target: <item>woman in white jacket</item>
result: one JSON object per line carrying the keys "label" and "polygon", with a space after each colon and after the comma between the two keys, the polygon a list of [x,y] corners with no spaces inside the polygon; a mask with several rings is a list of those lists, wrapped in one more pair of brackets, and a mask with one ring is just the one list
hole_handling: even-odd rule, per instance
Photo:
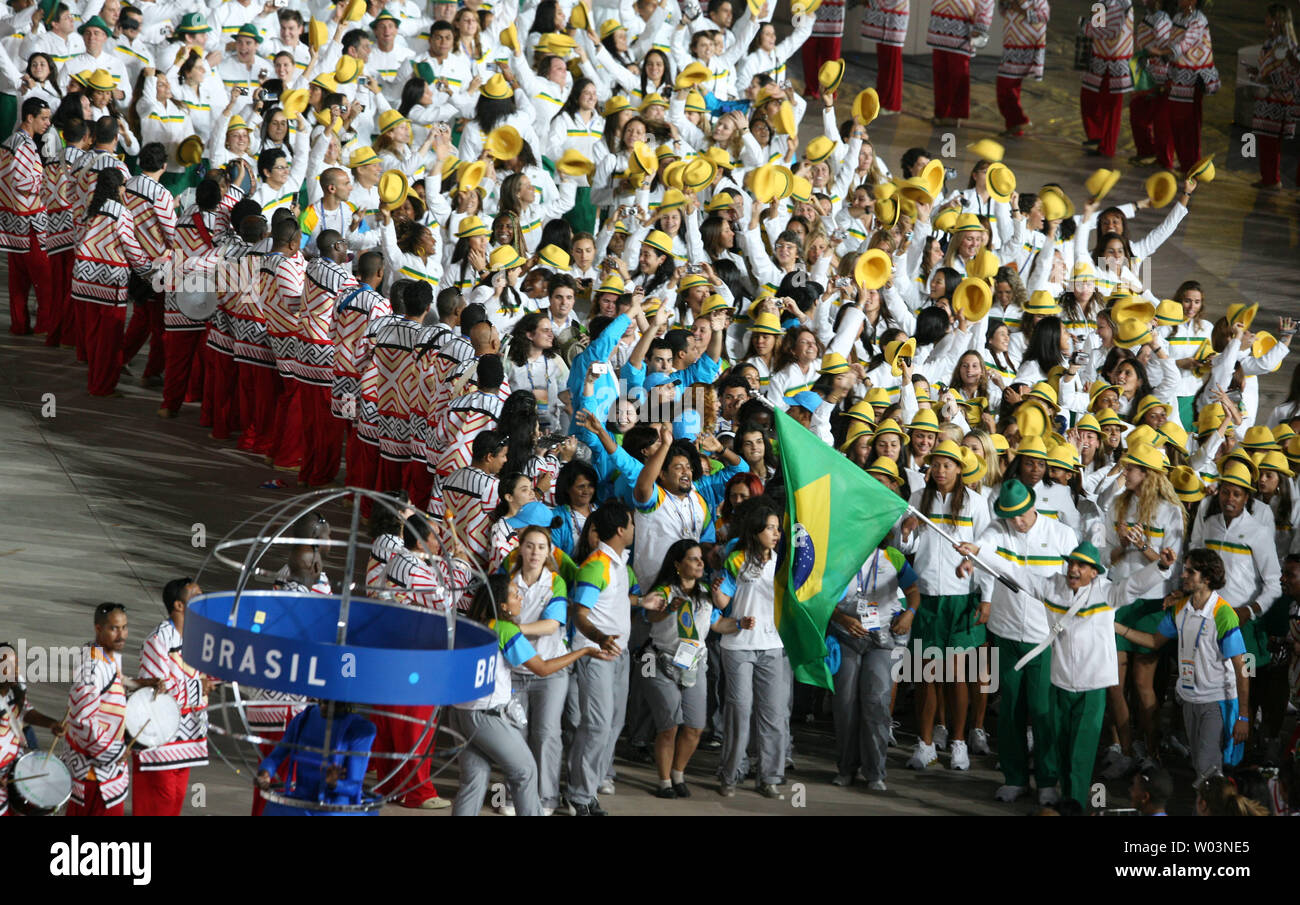
{"label": "woman in white jacket", "polygon": [[180,162],[177,153],[180,143],[195,132],[188,108],[173,94],[170,81],[150,67],[143,71],[144,76],[141,93],[137,106],[141,127],[141,139],[143,143],[161,142],[167,150],[167,166],[162,181],[175,195],[186,187],[186,166]]}
{"label": "woman in white jacket", "polygon": [[787,61],[805,42],[811,34],[815,16],[805,14],[792,16],[793,34],[778,43],[776,39],[776,31],[771,22],[765,22],[759,26],[757,35],[737,68],[736,85],[747,86],[755,75],[766,75],[779,82],[787,81]]}
{"label": "woman in white jacket", "polygon": [[[946,538],[914,516],[905,518],[899,531],[899,549],[910,557],[919,579],[920,604],[913,622],[913,636],[923,649],[946,651],[975,649],[984,642],[987,630],[976,614],[977,584],[971,576],[959,577],[957,567],[964,560],[947,537],[973,544],[989,525],[991,516],[987,501],[978,493],[967,488],[961,479],[963,465],[959,447],[947,439],[932,450],[924,488],[911,494],[910,505],[942,529]],[[940,684],[934,681],[921,684],[918,745],[907,767],[922,770],[937,761],[937,743],[946,743],[949,732],[936,733],[935,721]],[[969,705],[969,687],[966,681],[944,682],[954,765],[959,770],[962,758],[969,765],[965,742],[965,721]]]}

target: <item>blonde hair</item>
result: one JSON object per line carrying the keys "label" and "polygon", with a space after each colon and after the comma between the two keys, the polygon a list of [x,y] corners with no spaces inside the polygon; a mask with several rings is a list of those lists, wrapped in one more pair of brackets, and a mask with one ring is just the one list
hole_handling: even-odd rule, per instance
{"label": "blonde hair", "polygon": [[1135,494],[1126,488],[1117,499],[1115,528],[1117,534],[1122,534],[1123,522],[1129,513],[1131,500],[1136,499],[1137,521],[1144,529],[1153,522],[1161,501],[1167,502],[1174,506],[1182,516],[1185,524],[1187,513],[1166,475],[1162,473],[1144,468],[1146,476]]}
{"label": "blonde hair", "polygon": [[950,440],[955,444],[960,445],[963,435],[961,428],[956,424],[952,422],[944,422],[939,425],[938,438],[937,443],[941,443],[945,440]]}
{"label": "blonde hair", "polygon": [[1003,469],[1001,461],[992,442],[990,433],[982,429],[976,428],[970,430],[963,439],[974,439],[979,443],[982,449],[981,456],[987,467],[986,473],[982,481],[983,485],[992,488],[997,487],[1002,482],[1003,474]]}

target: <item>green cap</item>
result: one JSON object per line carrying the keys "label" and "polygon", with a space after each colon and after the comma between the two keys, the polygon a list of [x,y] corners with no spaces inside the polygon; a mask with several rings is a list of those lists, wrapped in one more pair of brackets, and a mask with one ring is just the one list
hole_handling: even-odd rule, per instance
{"label": "green cap", "polygon": [[78,33],[84,35],[88,28],[98,28],[104,33],[106,37],[112,35],[112,29],[100,16],[95,15],[81,25],[78,29]]}
{"label": "green cap", "polygon": [[370,27],[372,30],[382,21],[388,20],[400,24],[401,20],[385,7],[370,23]]}
{"label": "green cap", "polygon": [[1017,479],[1010,479],[1003,483],[994,507],[995,514],[1000,518],[1013,518],[1029,511],[1035,505],[1035,495],[1033,491]]}
{"label": "green cap", "polygon": [[212,31],[212,27],[207,22],[201,13],[187,13],[182,17],[180,22],[175,31],[181,34],[193,34],[206,33]]}
{"label": "green cap", "polygon": [[1072,561],[1095,568],[1100,575],[1105,573],[1100,554],[1096,546],[1089,542],[1082,542],[1069,554],[1064,558],[1068,561]]}
{"label": "green cap", "polygon": [[233,38],[246,37],[253,39],[258,44],[262,43],[263,39],[261,32],[255,24],[249,23],[239,28]]}
{"label": "green cap", "polygon": [[429,85],[433,85],[436,80],[434,69],[428,62],[420,62],[415,64],[413,73]]}

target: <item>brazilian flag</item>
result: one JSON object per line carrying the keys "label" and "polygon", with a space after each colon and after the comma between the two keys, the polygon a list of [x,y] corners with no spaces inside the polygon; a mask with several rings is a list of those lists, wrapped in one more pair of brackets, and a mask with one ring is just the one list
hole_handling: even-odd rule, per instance
{"label": "brazilian flag", "polygon": [[784,547],[775,580],[775,615],[777,628],[798,681],[830,689],[834,686],[824,662],[827,652],[824,640],[830,618],[845,589],[864,562],[907,509],[908,503],[780,410],[774,413],[788,503],[783,528]]}

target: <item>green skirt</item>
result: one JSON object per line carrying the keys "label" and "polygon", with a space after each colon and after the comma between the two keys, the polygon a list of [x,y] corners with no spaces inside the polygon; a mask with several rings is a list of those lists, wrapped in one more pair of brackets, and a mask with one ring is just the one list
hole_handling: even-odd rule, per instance
{"label": "green skirt", "polygon": [[[1138,600],[1117,610],[1115,616],[1115,623],[1154,635],[1164,615],[1163,598],[1147,598]],[[1115,639],[1118,651],[1145,654],[1156,653],[1153,649],[1141,646],[1116,635]]]}
{"label": "green skirt", "polygon": [[1195,396],[1177,396],[1179,421],[1185,430],[1190,434],[1194,434],[1196,429],[1195,408]]}

